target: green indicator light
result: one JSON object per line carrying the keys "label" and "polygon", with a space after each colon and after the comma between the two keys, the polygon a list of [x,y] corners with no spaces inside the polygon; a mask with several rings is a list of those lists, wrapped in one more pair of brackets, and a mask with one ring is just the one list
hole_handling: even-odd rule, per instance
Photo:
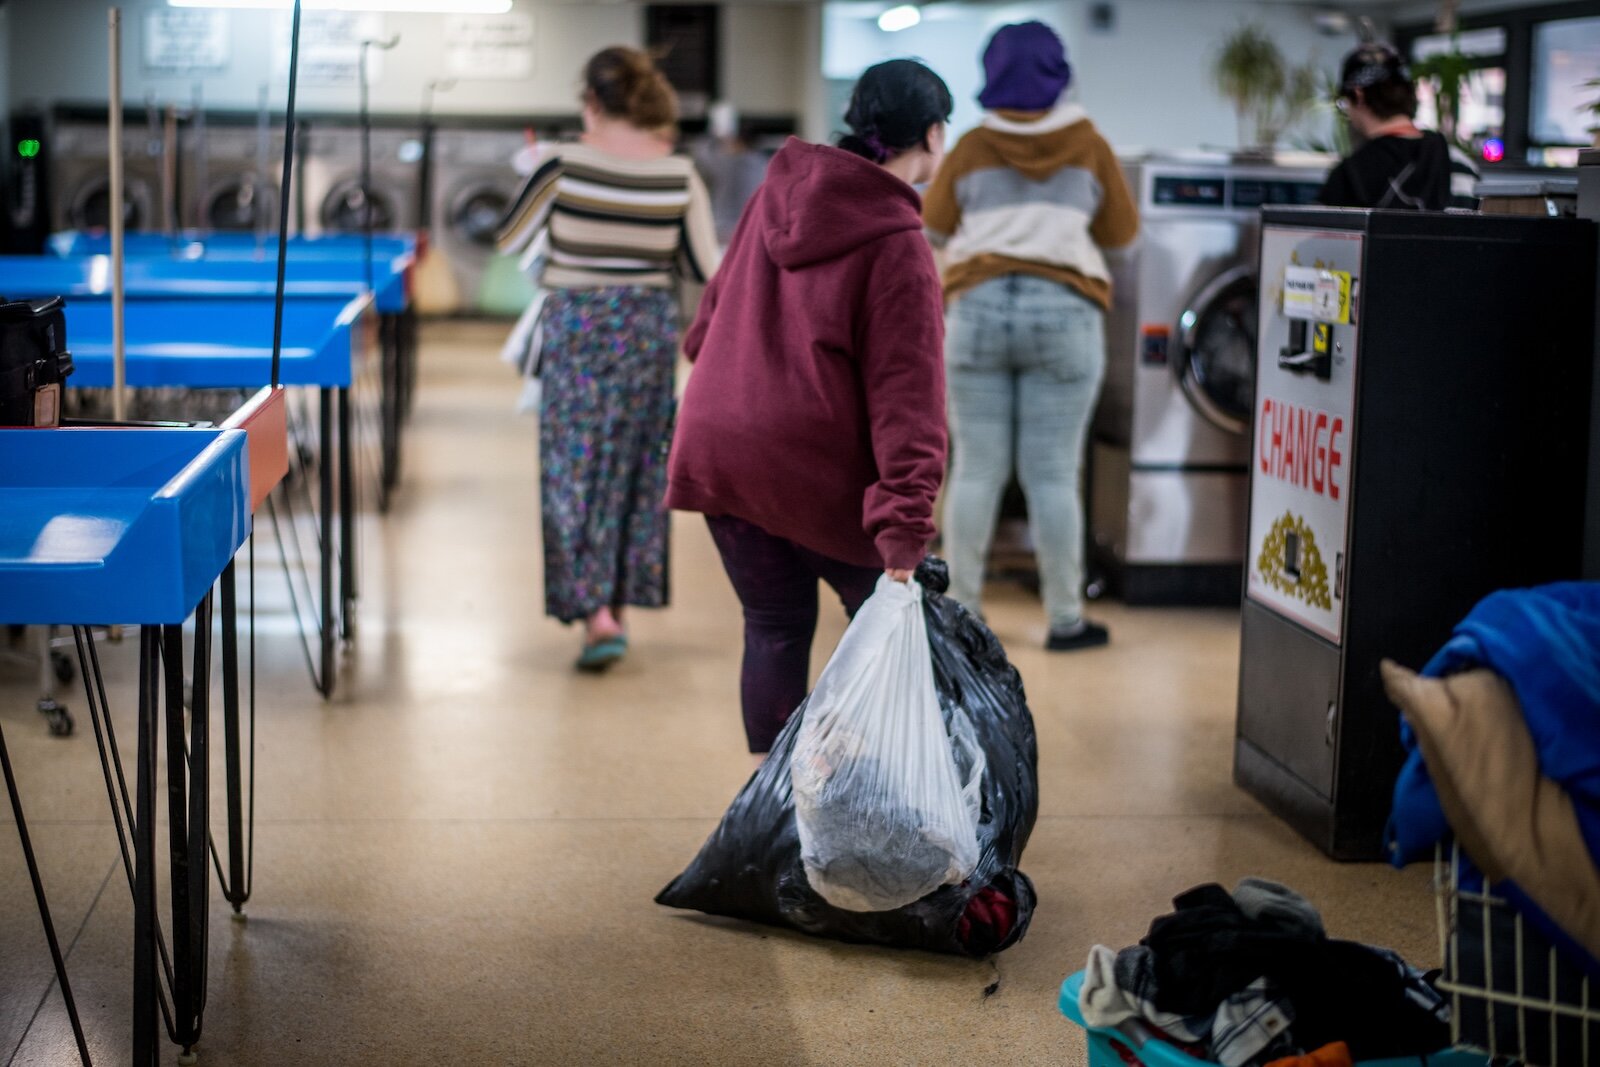
{"label": "green indicator light", "polygon": [[22,158],[29,159],[36,158],[41,149],[41,141],[32,138],[19,141],[17,147],[17,151]]}

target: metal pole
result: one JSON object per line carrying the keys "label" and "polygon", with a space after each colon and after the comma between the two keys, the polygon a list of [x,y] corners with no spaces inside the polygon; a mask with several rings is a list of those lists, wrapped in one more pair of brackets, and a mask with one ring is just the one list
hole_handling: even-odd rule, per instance
{"label": "metal pole", "polygon": [[294,0],[291,33],[291,45],[286,108],[285,138],[280,197],[279,232],[275,293],[273,342],[271,364],[270,384],[275,388],[280,384],[280,372],[287,247],[288,199],[291,183],[295,143],[295,115],[299,45],[301,18],[301,0]]}
{"label": "metal pole", "polygon": [[178,229],[177,208],[177,184],[178,130],[176,105],[169,104],[165,115],[162,140],[163,150],[161,187],[163,228],[168,238],[176,238]]}
{"label": "metal pole", "polygon": [[[266,209],[269,201],[266,195],[270,162],[270,140],[269,85],[263,84],[260,88],[258,98],[256,164],[254,182],[258,202],[255,227],[258,255],[263,251],[269,228],[269,216]],[[288,189],[280,191],[279,202],[286,202]]]}
{"label": "metal pole", "polygon": [[203,82],[196,82],[193,88],[193,125],[194,135],[192,139],[195,155],[193,174],[195,188],[193,224],[198,231],[207,228],[209,218],[208,199],[210,192],[208,137],[203,88]]}
{"label": "metal pole", "polygon": [[362,39],[359,50],[358,97],[360,148],[360,183],[362,199],[362,224],[366,287],[370,293],[374,288],[373,245],[373,203],[371,183],[371,129],[368,76],[369,50],[374,47],[386,51],[396,46],[399,40],[398,34],[385,39]]}
{"label": "metal pole", "polygon": [[110,165],[110,197],[113,363],[113,419],[120,422],[126,418],[124,253],[124,184],[122,142],[122,92],[120,47],[121,33],[121,9],[114,7],[108,11],[109,53],[108,153]]}

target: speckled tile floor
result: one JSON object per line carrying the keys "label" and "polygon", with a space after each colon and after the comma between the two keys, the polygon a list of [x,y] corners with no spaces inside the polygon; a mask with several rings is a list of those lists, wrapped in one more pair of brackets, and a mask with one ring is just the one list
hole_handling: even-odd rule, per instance
{"label": "speckled tile floor", "polygon": [[[256,887],[245,924],[231,922],[219,894],[214,903],[210,998],[199,1062],[212,1065],[357,1064],[1082,1064],[1083,1042],[1054,1009],[1056,988],[1095,942],[1132,943],[1174,894],[1196,883],[1262,873],[1302,889],[1339,935],[1388,944],[1426,965],[1437,956],[1426,871],[1330,863],[1229,783],[1238,625],[1232,612],[1098,609],[1115,633],[1110,648],[1061,658],[1044,654],[1038,605],[1015,588],[996,587],[987,611],[1027,682],[1041,742],[1042,814],[1024,864],[1042,899],[1028,939],[991,963],[854,947],[661,909],[650,899],[691,857],[749,771],[736,708],[738,609],[700,522],[681,516],[675,539],[675,607],[636,619],[636,655],[608,678],[577,677],[568,669],[577,637],[541,617],[533,423],[510,412],[515,384],[494,357],[503,326],[436,326],[425,335],[422,393],[409,442],[405,487],[391,516],[364,529],[366,596],[342,691],[327,704],[312,695],[295,642],[269,619],[261,626]],[[97,1063],[125,1063],[128,1048],[130,907],[89,730],[67,740],[46,737],[27,672],[0,662],[0,710]],[[9,814],[0,829],[0,1064],[76,1063]],[[131,736],[131,641],[104,649],[124,737]],[[820,663],[843,626],[831,616],[817,644]],[[282,580],[262,559],[258,585]]]}

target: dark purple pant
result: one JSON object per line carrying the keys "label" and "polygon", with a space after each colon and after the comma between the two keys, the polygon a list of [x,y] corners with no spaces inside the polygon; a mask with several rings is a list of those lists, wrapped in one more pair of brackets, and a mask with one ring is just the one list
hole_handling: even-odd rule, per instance
{"label": "dark purple pant", "polygon": [[819,612],[818,579],[826,582],[840,597],[850,617],[872,593],[882,570],[837,561],[775,536],[742,519],[718,516],[707,520],[725,568],[742,605],[745,624],[745,642],[741,681],[741,703],[750,752],[768,752],[777,736],[808,691],[810,654]]}

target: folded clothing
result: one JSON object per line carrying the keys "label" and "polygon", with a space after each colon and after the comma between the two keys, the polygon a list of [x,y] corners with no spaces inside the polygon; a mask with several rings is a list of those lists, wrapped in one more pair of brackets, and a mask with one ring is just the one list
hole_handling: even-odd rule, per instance
{"label": "folded clothing", "polygon": [[1142,944],[1117,952],[1100,945],[1091,950],[1079,1006],[1090,1027],[1119,1028],[1136,1019],[1179,1042],[1205,1045],[1207,1057],[1228,1067],[1252,1067],[1342,1041],[1357,1060],[1431,1053],[1450,1043],[1448,1006],[1426,977],[1390,951],[1326,937],[1319,914],[1303,897],[1277,884],[1250,879],[1231,895],[1218,885],[1200,886],[1177,897],[1174,912],[1155,920]]}

